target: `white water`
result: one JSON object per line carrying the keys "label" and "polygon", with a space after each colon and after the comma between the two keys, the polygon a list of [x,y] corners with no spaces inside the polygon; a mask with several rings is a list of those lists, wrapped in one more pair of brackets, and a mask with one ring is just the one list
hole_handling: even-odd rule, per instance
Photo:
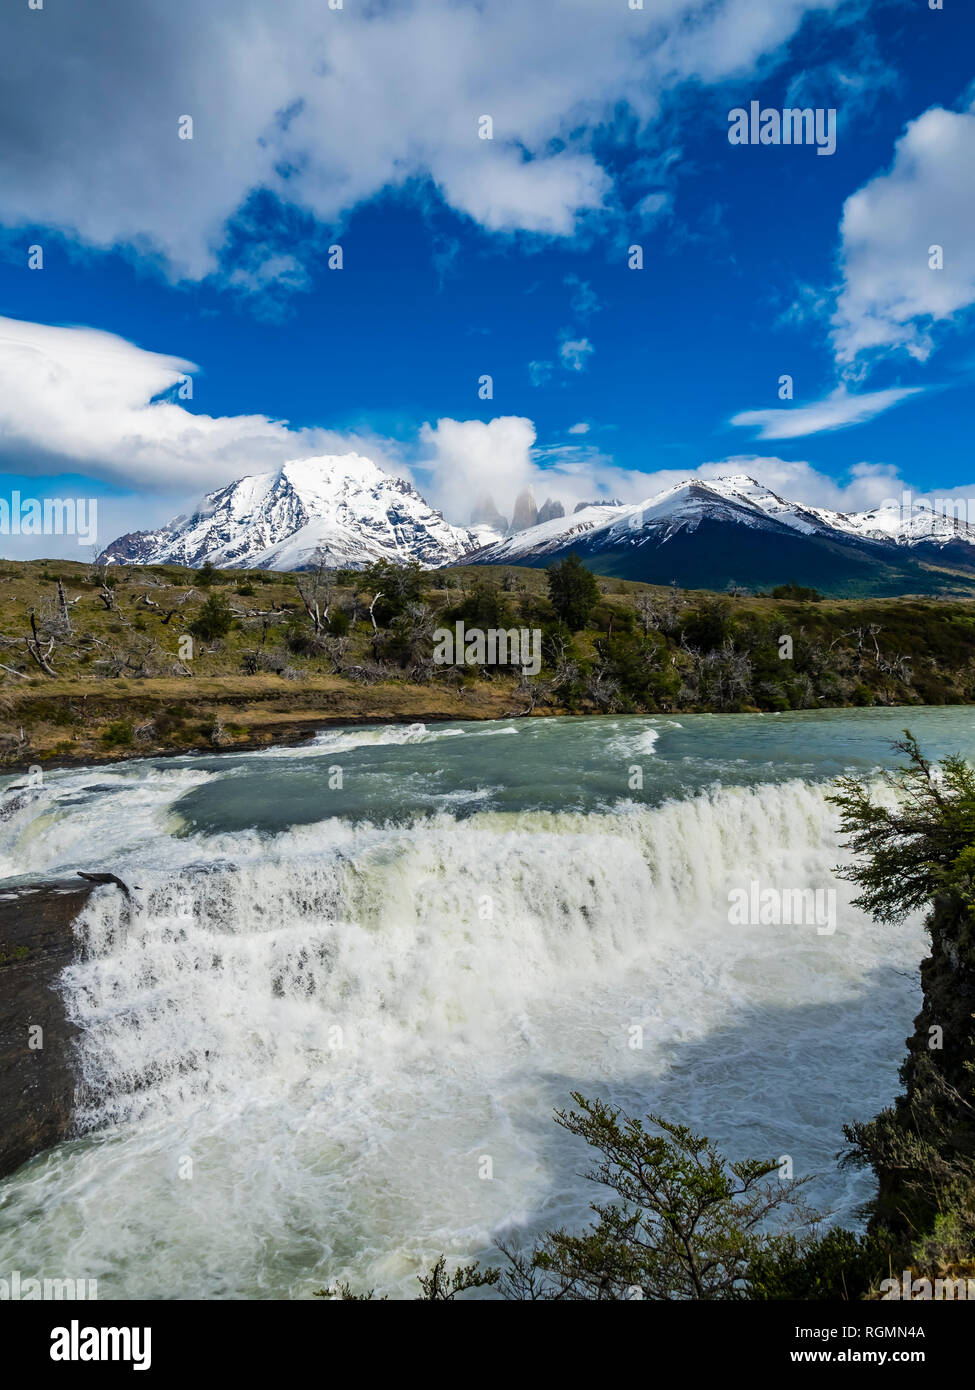
{"label": "white water", "polygon": [[[80,799],[76,773],[65,778],[60,803],[25,809],[5,827],[8,863],[37,872],[72,862],[87,836],[112,837],[100,856],[141,889],[131,918],[116,890],[99,890],[79,924],[86,955],[63,979],[70,1013],[80,1025],[85,1137],[36,1160],[0,1188],[0,1268],[99,1279],[101,1297],[301,1296],[338,1278],[412,1297],[415,1272],[438,1256],[487,1256],[498,1233],[585,1224],[590,1193],[577,1175],[587,1158],[550,1120],[574,1089],[695,1124],[738,1155],[792,1155],[796,1174],[820,1173],[815,1196],[847,1216],[868,1191],[864,1179],[835,1170],[843,1121],[869,1116],[890,1099],[913,1010],[923,940],[920,926],[880,927],[849,906],[849,892],[829,871],[840,855],[823,787],[798,780],[708,791],[655,806],[619,803],[615,811],[491,810],[380,823],[329,819],[280,832],[182,835],[176,796],[214,775],[200,769],[147,767],[96,775],[100,793]],[[810,926],[729,926],[728,892],[755,879],[764,886],[837,888],[840,924],[831,937]],[[633,1024],[643,1027],[643,1048],[629,1046]],[[478,1176],[487,1155],[494,1177]]]}

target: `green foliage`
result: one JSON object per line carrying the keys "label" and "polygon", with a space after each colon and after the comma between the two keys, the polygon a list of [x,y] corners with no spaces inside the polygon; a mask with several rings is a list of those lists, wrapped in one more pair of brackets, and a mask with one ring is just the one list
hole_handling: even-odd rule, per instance
{"label": "green foliage", "polygon": [[883,781],[894,794],[893,804],[875,801],[868,785],[854,777],[838,777],[835,792],[827,799],[838,808],[842,832],[849,837],[848,846],[859,858],[855,864],[837,869],[838,875],[859,885],[862,890],[854,902],[882,921],[896,921],[930,901],[934,893],[959,874],[959,863],[975,841],[975,771],[959,756],[949,756],[933,766],[923,755],[914,736],[906,729],[904,738],[892,746],[909,759],[905,767],[883,774]]}
{"label": "green foliage", "polygon": [[804,1181],[780,1181],[777,1161],[752,1159],[730,1163],[707,1138],[653,1114],[646,1117],[652,1128],[606,1104],[572,1093],[578,1110],[556,1112],[558,1125],[589,1143],[601,1157],[586,1177],[612,1194],[609,1202],[591,1204],[598,1221],[580,1235],[553,1230],[527,1255],[506,1251],[511,1266],[504,1277],[503,1290],[509,1297],[543,1299],[625,1300],[637,1295],[650,1300],[700,1299],[714,1301],[746,1297],[748,1270],[757,1258],[784,1237],[768,1232],[769,1218],[782,1207],[803,1223],[810,1220],[798,1192]]}
{"label": "green foliage", "polygon": [[771,596],[776,599],[797,601],[816,602],[822,601],[823,596],[817,589],[790,582],[786,584],[774,587],[771,591]]}
{"label": "green foliage", "polygon": [[455,1270],[451,1276],[447,1277],[445,1256],[441,1255],[428,1276],[417,1276],[422,1290],[419,1301],[453,1301],[458,1294],[474,1288],[489,1287],[498,1283],[500,1278],[500,1270],[493,1268],[482,1270],[475,1263]]}
{"label": "green foliage", "polygon": [[211,641],[224,637],[230,630],[234,622],[234,615],[225,596],[221,594],[210,594],[188,628],[191,633],[202,640]]}
{"label": "green foliage", "polygon": [[600,598],[600,591],[595,577],[582,563],[577,554],[573,551],[564,560],[549,567],[547,573],[550,601],[559,619],[572,631],[577,631],[586,626],[589,615]]}
{"label": "green foliage", "polygon": [[30,948],[26,945],[19,945],[7,948],[0,946],[0,966],[4,966],[15,963],[26,958],[30,955]]}
{"label": "green foliage", "polygon": [[112,721],[101,734],[102,743],[108,747],[131,746],[133,742],[133,728],[131,723],[125,720]]}
{"label": "green foliage", "polygon": [[683,642],[690,647],[706,652],[719,648],[731,636],[733,605],[725,598],[714,597],[703,601],[696,609],[691,610],[681,624],[680,632]]}
{"label": "green foliage", "polygon": [[221,577],[208,559],[199,570],[195,573],[195,582],[198,587],[205,588],[209,587]]}
{"label": "green foliage", "polygon": [[442,616],[446,623],[462,621],[467,628],[494,629],[505,629],[517,625],[510,601],[504,592],[498,586],[477,580],[462,601],[445,610]]}
{"label": "green foliage", "polygon": [[671,703],[676,697],[680,684],[680,674],[671,661],[664,640],[655,636],[646,637],[625,629],[597,641],[597,654],[607,665],[609,673],[630,705]]}
{"label": "green foliage", "polygon": [[[454,1301],[458,1294],[474,1289],[495,1286],[501,1278],[501,1271],[496,1268],[481,1269],[476,1263],[461,1267],[448,1276],[446,1269],[446,1257],[442,1254],[432,1267],[428,1275],[417,1275],[421,1290],[416,1301]],[[346,1281],[329,1288],[315,1291],[313,1296],[343,1301],[386,1301],[385,1297],[381,1300],[376,1300],[374,1289],[362,1294],[355,1293]]]}
{"label": "green foliage", "polygon": [[361,585],[364,592],[382,596],[376,601],[373,611],[377,623],[387,627],[411,604],[419,603],[422,599],[424,590],[424,572],[416,561],[412,561],[405,565],[398,565],[390,561],[380,560],[371,565],[361,573]]}
{"label": "green foliage", "polygon": [[289,651],[293,654],[300,655],[306,655],[314,650],[315,642],[313,633],[295,616],[290,620],[285,629],[284,639]]}
{"label": "green foliage", "polygon": [[844,1127],[850,1146],[845,1162],[874,1169],[878,1182],[870,1229],[888,1231],[899,1243],[901,1261],[934,1270],[975,1260],[975,771],[956,755],[933,764],[926,758],[908,730],[904,739],[893,746],[907,758],[906,764],[885,777],[887,796],[877,801],[866,784],[852,778],[840,778],[833,798],[857,861],[839,872],[862,888],[857,902],[883,921],[895,921],[927,903],[930,954],[921,964],[922,1003],[900,1075],[905,1090],[892,1105],[871,1120]]}
{"label": "green foliage", "polygon": [[588,625],[607,634],[632,632],[636,626],[635,614],[630,607],[611,603],[604,600],[595,605],[590,615]]}
{"label": "green foliage", "polygon": [[801,1236],[786,1232],[752,1257],[746,1276],[748,1297],[753,1300],[853,1300],[862,1298],[888,1274],[890,1254],[888,1243],[877,1234],[860,1235],[837,1226],[822,1235],[811,1233]]}

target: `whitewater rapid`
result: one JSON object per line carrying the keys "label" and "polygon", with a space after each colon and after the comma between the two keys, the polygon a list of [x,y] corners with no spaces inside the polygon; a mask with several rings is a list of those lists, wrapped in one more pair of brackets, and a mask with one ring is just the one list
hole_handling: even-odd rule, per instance
{"label": "whitewater rapid", "polygon": [[[825,782],[794,778],[695,788],[648,803],[633,792],[584,807],[499,809],[474,777],[442,791],[439,812],[350,818],[336,814],[279,829],[199,830],[207,798],[247,788],[255,764],[195,766],[187,760],[62,774],[0,825],[3,873],[48,875],[80,864],[109,866],[134,887],[132,906],[113,888],[98,889],[76,925],[82,951],[61,980],[69,1015],[79,1026],[79,1136],[0,1184],[0,1268],[98,1279],[101,1297],[299,1297],[339,1278],[409,1298],[417,1270],[438,1256],[489,1257],[494,1239],[587,1220],[586,1154],[550,1120],[574,1090],[695,1124],[738,1155],[791,1156],[796,1174],[818,1174],[811,1196],[848,1219],[869,1190],[866,1178],[836,1169],[842,1123],[871,1115],[894,1095],[905,1035],[916,1007],[921,925],[879,926],[850,905],[850,888],[831,873],[841,854]],[[280,749],[260,777],[324,778],[325,768],[364,751],[440,759],[462,730],[346,730],[301,753]],[[728,892],[754,879],[769,887],[824,886],[837,891],[837,931],[824,936],[812,925],[730,925]],[[602,736],[630,740],[612,756],[654,758],[661,726],[627,729]],[[481,734],[512,748],[521,731],[509,724]]]}

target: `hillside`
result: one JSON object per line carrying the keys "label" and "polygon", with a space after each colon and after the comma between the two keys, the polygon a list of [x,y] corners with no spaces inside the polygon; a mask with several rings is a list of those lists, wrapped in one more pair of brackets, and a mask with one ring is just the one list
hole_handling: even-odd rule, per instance
{"label": "hillside", "polygon": [[[0,759],[11,768],[51,762],[100,760],[193,749],[244,748],[304,736],[327,722],[490,718],[579,713],[776,710],[850,705],[975,702],[975,601],[919,598],[844,600],[726,594],[600,579],[584,623],[576,632],[560,622],[548,595],[547,574],[534,568],[462,566],[434,572],[399,566],[299,575],[268,572],[197,573],[169,566],[92,567],[58,560],[0,567]],[[524,627],[542,632],[543,665],[536,678],[509,667],[443,666],[432,661],[434,628],[459,621],[469,628]]]}
{"label": "hillside", "polygon": [[906,594],[975,594],[975,531],[964,522],[918,507],[903,514],[897,506],[849,515],[788,501],[748,476],[737,475],[706,480],[687,480],[635,506],[591,506],[578,513],[518,532],[479,551],[471,562],[488,565],[507,563],[543,568],[575,551],[595,573],[651,583],[723,589],[730,584],[752,588],[774,587],[790,581],[813,587],[833,597],[896,596]]}

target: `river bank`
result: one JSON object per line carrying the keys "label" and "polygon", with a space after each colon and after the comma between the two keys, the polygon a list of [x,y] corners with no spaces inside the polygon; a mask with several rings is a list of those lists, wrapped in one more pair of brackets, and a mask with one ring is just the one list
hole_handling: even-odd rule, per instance
{"label": "river bank", "polygon": [[[0,696],[3,734],[0,743],[0,772],[20,773],[38,765],[46,769],[117,763],[135,757],[164,757],[196,752],[245,751],[303,743],[319,730],[337,725],[430,722],[511,718],[526,711],[527,702],[517,696],[514,679],[495,679],[461,689],[390,681],[367,688],[336,676],[312,676],[299,682],[271,675],[252,677],[159,678],[136,681],[53,681],[21,691],[6,691]],[[558,706],[534,712],[550,716],[567,713]]]}
{"label": "river bank", "polygon": [[[299,576],[265,573],[202,576],[170,567],[127,567],[111,574],[78,564],[37,561],[0,568],[0,772],[111,763],[133,757],[254,750],[303,742],[315,731],[338,724],[490,720],[525,716],[735,713],[975,703],[975,601],[959,598],[830,599],[792,585],[771,595],[718,594],[598,579],[587,614],[568,628],[552,603],[546,572],[503,566],[492,569]],[[528,683],[511,667],[464,661],[447,667],[435,659],[434,631],[460,621],[467,631],[530,630],[541,644],[542,667]],[[26,614],[34,614],[38,637],[31,636]]]}
{"label": "river bank", "polygon": [[[366,686],[338,676],[311,675],[299,681],[268,674],[252,677],[220,676],[93,681],[60,680],[0,693],[0,773],[113,764],[136,758],[177,756],[195,753],[244,752],[303,744],[320,731],[336,726],[493,720],[509,718],[620,717],[621,710],[570,709],[550,698],[535,707],[513,676],[498,676],[451,687],[443,683],[382,682]],[[769,713],[755,708],[734,711],[703,705],[675,710],[646,711],[649,717],[692,714]],[[853,703],[817,706],[821,710],[863,708]]]}

